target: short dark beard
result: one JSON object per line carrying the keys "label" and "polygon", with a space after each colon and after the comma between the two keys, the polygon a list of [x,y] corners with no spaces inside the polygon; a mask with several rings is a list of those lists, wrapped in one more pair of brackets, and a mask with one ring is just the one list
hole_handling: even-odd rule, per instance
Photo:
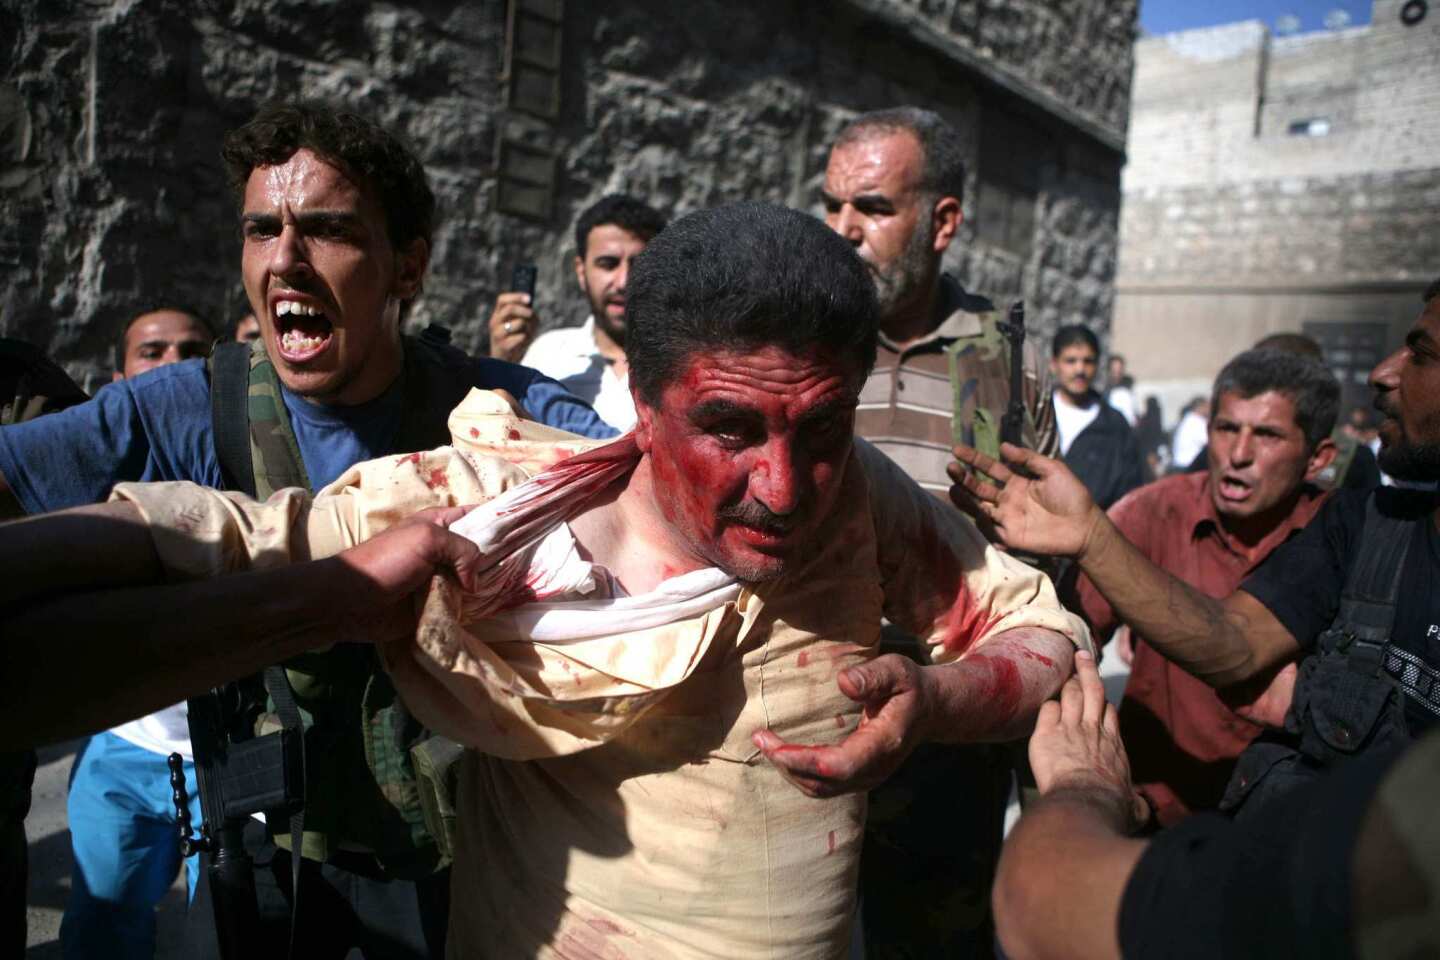
{"label": "short dark beard", "polygon": [[591,315],[596,326],[613,340],[617,346],[623,348],[625,343],[625,327],[623,322],[617,327],[611,323],[603,301],[597,303],[587,295],[591,308]]}
{"label": "short dark beard", "polygon": [[1411,444],[1403,442],[1383,445],[1377,457],[1380,469],[1389,476],[1397,479],[1415,482],[1432,482],[1440,480],[1440,444]]}
{"label": "short dark beard", "polygon": [[929,217],[917,224],[899,257],[883,270],[875,269],[871,271],[875,281],[882,322],[915,297],[918,291],[926,286],[932,266],[933,246],[933,233]]}

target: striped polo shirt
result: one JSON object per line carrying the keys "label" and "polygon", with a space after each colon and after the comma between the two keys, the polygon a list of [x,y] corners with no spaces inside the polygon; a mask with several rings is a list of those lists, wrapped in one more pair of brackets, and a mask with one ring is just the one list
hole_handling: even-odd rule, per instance
{"label": "striped polo shirt", "polygon": [[[951,482],[945,471],[957,433],[951,425],[958,397],[962,420],[957,438],[972,444],[974,410],[987,409],[997,424],[1010,402],[1009,346],[995,327],[999,317],[988,299],[966,293],[952,277],[942,275],[940,314],[944,318],[930,334],[901,348],[882,333],[874,369],[863,387],[856,413],[856,432],[884,452],[925,489],[945,499]],[[1025,446],[1050,456],[1058,456],[1058,438],[1053,413],[1049,372],[1033,345],[1033,333],[1024,345],[1025,402],[1028,415],[1023,434]],[[952,384],[947,347],[961,339],[974,342],[961,347],[957,354],[957,384]]]}

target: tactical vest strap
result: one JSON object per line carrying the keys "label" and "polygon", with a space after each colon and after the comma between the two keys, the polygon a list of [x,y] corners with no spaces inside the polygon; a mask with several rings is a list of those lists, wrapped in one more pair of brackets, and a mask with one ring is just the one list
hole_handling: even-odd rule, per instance
{"label": "tactical vest strap", "polygon": [[[1384,649],[1391,637],[1402,573],[1412,537],[1413,519],[1384,515],[1379,510],[1374,492],[1366,499],[1366,513],[1357,556],[1343,591],[1338,614],[1334,622],[1321,638],[1321,646],[1362,658],[1355,668],[1362,669],[1372,661],[1378,665],[1384,662]],[[1367,646],[1378,649],[1366,651]]]}
{"label": "tactical vest strap", "polygon": [[211,389],[212,422],[216,452],[226,489],[241,491],[254,497],[255,491],[248,420],[246,409],[249,386],[250,354],[249,343],[217,343],[209,361]]}
{"label": "tactical vest strap", "polygon": [[1366,501],[1364,524],[1336,617],[1317,640],[1315,651],[1301,660],[1292,705],[1286,719],[1286,737],[1267,731],[1241,755],[1220,808],[1246,816],[1276,797],[1359,756],[1410,741],[1405,715],[1407,697],[1418,697],[1418,666],[1405,669],[1412,656],[1391,643],[1401,578],[1413,533],[1415,517],[1404,514],[1386,516],[1379,509],[1375,492]]}
{"label": "tactical vest strap", "polygon": [[303,724],[293,690],[290,685],[285,669],[278,665],[270,665],[263,672],[265,688],[276,705],[276,710],[285,729],[295,733],[293,740],[298,751],[298,765],[299,783],[294,785],[301,801],[288,812],[291,844],[291,923],[289,945],[289,954],[293,959],[298,918],[298,902],[300,890],[300,869],[301,857],[295,852],[302,848],[304,831],[305,799],[304,747]]}
{"label": "tactical vest strap", "polygon": [[[297,842],[293,819],[291,837],[275,836],[277,845],[291,849],[293,865],[303,856],[320,862],[330,859],[342,841],[367,846],[390,875],[419,877],[430,873],[448,859],[449,849],[426,823],[425,773],[439,778],[443,786],[446,771],[427,768],[418,779],[411,751],[419,742],[443,745],[408,714],[372,649],[356,645],[342,645],[327,651],[302,655],[266,674],[271,699],[285,726],[292,723],[271,674],[279,675],[308,732],[306,802],[313,805],[308,828]],[[392,451],[409,452],[431,449],[449,443],[448,416],[473,385],[473,361],[464,353],[432,336],[420,338],[403,337],[403,416]],[[278,377],[264,350],[257,348],[247,358],[245,411],[255,494],[263,498],[284,487],[311,487],[284,402]],[[454,801],[447,795],[431,803],[439,808]]]}
{"label": "tactical vest strap", "polygon": [[311,486],[283,398],[281,385],[273,366],[260,341],[253,341],[250,356],[246,411],[248,420],[254,494],[258,499],[266,499],[278,490],[293,487],[310,490]]}

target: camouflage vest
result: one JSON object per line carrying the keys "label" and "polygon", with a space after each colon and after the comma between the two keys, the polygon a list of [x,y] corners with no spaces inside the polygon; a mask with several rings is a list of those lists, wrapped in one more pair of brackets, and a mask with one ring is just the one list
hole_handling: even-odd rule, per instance
{"label": "camouflage vest", "polygon": [[[344,847],[369,849],[390,874],[412,878],[426,875],[448,863],[426,826],[424,804],[411,755],[412,748],[431,737],[404,706],[370,646],[343,644],[288,660],[284,666],[305,726],[305,800],[302,856],[324,862]],[[227,477],[227,485],[263,499],[285,487],[311,488],[274,368],[259,340],[250,345],[219,346],[211,363],[215,418],[234,417],[238,411],[228,408],[215,370],[227,352],[249,349],[248,389],[244,403],[252,478]],[[429,449],[449,443],[447,417],[475,381],[466,355],[427,336],[404,339],[405,413],[392,454]],[[291,839],[275,828],[275,843],[289,849]],[[217,426],[217,449],[225,442]]]}

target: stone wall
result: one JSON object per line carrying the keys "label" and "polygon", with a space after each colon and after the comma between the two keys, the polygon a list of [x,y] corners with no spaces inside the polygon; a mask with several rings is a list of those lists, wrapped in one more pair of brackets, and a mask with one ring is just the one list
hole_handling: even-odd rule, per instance
{"label": "stone wall", "polygon": [[1383,323],[1387,344],[1394,346],[1419,310],[1419,294],[1440,269],[1440,123],[1440,8],[1413,27],[1400,22],[1400,0],[1376,0],[1370,26],[1274,39],[1258,21],[1141,40],[1137,46],[1115,321],[1115,341],[1137,375],[1176,408],[1196,383],[1206,382],[1230,356],[1267,334],[1314,324]]}
{"label": "stone wall", "polygon": [[[1121,157],[1114,147],[1124,127],[1135,0],[1083,0],[1058,13],[1046,2],[847,0],[820,8],[803,0],[746,5],[638,0],[622,5],[570,0],[562,5],[557,113],[541,118],[511,107],[504,79],[508,5],[494,0],[479,5],[415,0],[381,6],[290,0],[111,0],[23,0],[0,11],[0,334],[39,342],[79,375],[108,377],[108,347],[116,329],[146,301],[179,301],[224,324],[242,313],[235,218],[218,161],[219,139],[267,98],[325,98],[371,115],[409,140],[426,163],[442,214],[425,291],[408,323],[447,323],[463,347],[481,349],[489,309],[515,262],[531,258],[541,267],[537,302],[548,325],[577,323],[585,310],[572,280],[573,216],[607,191],[633,191],[673,216],[727,200],[758,197],[814,210],[828,143],[840,125],[857,111],[911,101],[938,110],[964,131],[973,149],[964,227],[948,265],[970,286],[1003,300],[1024,295],[1040,328],[1082,320],[1106,330],[1113,296]],[[555,154],[557,171],[548,216],[529,218],[501,212],[496,203],[501,140]],[[1017,170],[1024,172],[1020,215],[1034,218],[1028,242],[996,241],[980,201]],[[1061,40],[1077,34],[1095,40],[1082,54]],[[521,0],[531,7],[559,9],[553,0]]]}

